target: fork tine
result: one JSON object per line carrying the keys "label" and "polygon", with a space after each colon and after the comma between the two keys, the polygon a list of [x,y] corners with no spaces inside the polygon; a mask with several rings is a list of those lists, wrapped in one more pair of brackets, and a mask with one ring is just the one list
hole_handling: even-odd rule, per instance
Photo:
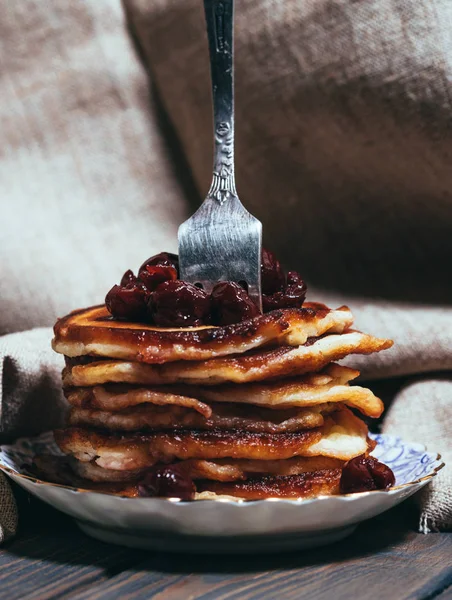
{"label": "fork tine", "polygon": [[195,214],[179,227],[179,250],[181,278],[195,284],[201,284],[206,291],[210,292],[214,284],[219,281],[247,282],[249,296],[261,307],[261,293],[260,271],[262,228],[261,223],[246,211],[237,197],[229,200],[227,212],[213,199],[207,200]]}

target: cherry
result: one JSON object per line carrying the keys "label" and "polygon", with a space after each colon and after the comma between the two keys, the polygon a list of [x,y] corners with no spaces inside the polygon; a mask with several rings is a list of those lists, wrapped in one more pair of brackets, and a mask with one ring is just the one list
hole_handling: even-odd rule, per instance
{"label": "cherry", "polygon": [[302,305],[305,299],[307,288],[299,273],[291,270],[287,275],[287,283],[283,291],[276,292],[270,295],[263,294],[263,311],[266,312],[277,309],[290,308],[300,308]]}
{"label": "cherry", "polygon": [[286,287],[284,291],[284,295],[286,300],[286,305],[290,302],[292,306],[296,306],[301,307],[306,297],[307,287],[301,276],[298,272],[294,271],[289,271],[287,275],[287,280]]}
{"label": "cherry", "polygon": [[152,295],[149,302],[149,308],[155,323],[160,326],[165,327],[173,327],[198,326],[209,322],[210,310],[211,301],[207,293],[193,285],[189,283],[178,280],[170,280],[159,285]]}
{"label": "cherry", "polygon": [[146,319],[147,305],[149,298],[149,292],[143,284],[136,280],[136,282],[132,282],[125,285],[114,285],[106,295],[105,302],[107,308],[111,315],[117,319],[132,321],[140,321]]}
{"label": "cherry", "polygon": [[140,496],[149,497],[177,497],[183,500],[189,500],[193,499],[196,489],[192,479],[183,473],[181,469],[174,465],[152,470],[147,473],[142,481],[138,486],[138,492]]}
{"label": "cherry", "polygon": [[162,252],[147,259],[140,267],[139,270],[139,277],[141,272],[147,270],[147,267],[157,266],[166,267],[171,267],[175,269],[177,274],[176,279],[179,275],[179,262],[178,255],[166,252]]}
{"label": "cherry", "polygon": [[375,490],[379,489],[386,490],[393,486],[395,482],[394,474],[390,468],[376,459],[370,456],[360,455],[350,460],[344,465],[340,482],[340,493],[351,493]]}
{"label": "cherry", "polygon": [[149,291],[153,291],[162,283],[166,281],[173,280],[177,280],[177,272],[175,268],[171,266],[153,266],[147,265],[146,268],[139,273],[139,278],[144,284]]}
{"label": "cherry", "polygon": [[[205,324],[227,325],[240,322],[258,315],[259,310],[243,288],[235,282],[220,282],[216,284],[210,297],[202,290],[188,283],[179,280],[179,261],[177,255],[163,252],[150,258],[142,264],[137,278],[130,269],[124,273],[119,286],[114,286],[106,295],[106,305],[113,317],[126,320],[151,320],[153,315],[155,323],[163,327],[194,326]],[[302,306],[306,295],[306,286],[299,273],[291,270],[286,277],[280,263],[272,252],[262,249],[261,270],[263,297],[263,312],[293,307],[298,308]]]}
{"label": "cherry", "polygon": [[227,325],[240,322],[259,315],[259,309],[250,298],[247,293],[239,284],[232,282],[220,282],[214,286],[211,296],[212,300],[211,314],[212,316],[212,323],[216,325]]}
{"label": "cherry", "polygon": [[137,279],[132,271],[133,270],[128,269],[124,274],[121,279],[120,284],[122,286],[127,286],[125,285],[136,283]]}
{"label": "cherry", "polygon": [[261,267],[261,278],[262,292],[269,295],[274,293],[283,289],[285,282],[285,277],[284,272],[280,263],[272,252],[262,248]]}

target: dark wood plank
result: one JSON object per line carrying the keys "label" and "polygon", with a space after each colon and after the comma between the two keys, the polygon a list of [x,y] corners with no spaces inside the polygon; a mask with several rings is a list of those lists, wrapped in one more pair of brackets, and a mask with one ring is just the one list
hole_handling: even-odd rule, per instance
{"label": "dark wood plank", "polygon": [[137,600],[152,598],[156,600],[259,600],[297,600],[301,597],[308,600],[348,599],[352,597],[361,599],[392,598],[411,600],[429,599],[452,583],[452,534],[439,534],[421,535],[413,531],[413,516],[405,505],[363,525],[348,540],[320,549],[276,555],[225,557],[187,555],[151,554],[142,562],[112,578],[75,595],[76,600],[112,600],[122,598]]}
{"label": "dark wood plank", "polygon": [[20,529],[17,538],[0,549],[0,584],[1,596],[11,600],[34,599],[42,600],[68,597],[76,591],[109,579],[146,557],[146,553],[131,550],[94,541],[82,534],[71,519],[25,494],[22,490],[14,490],[19,503]]}
{"label": "dark wood plank", "polygon": [[297,600],[301,597],[308,600],[338,600],[353,597],[365,600],[383,597],[416,600],[446,599],[452,584],[452,534],[432,534],[425,536],[414,532],[416,517],[408,503],[361,526],[357,532],[347,540],[328,547],[300,552],[275,555],[225,557],[217,556],[167,554],[125,549],[92,540],[81,533],[70,519],[19,492],[21,529],[17,538],[0,550],[0,589],[3,596],[13,600],[30,599],[112,600],[116,599],[197,600]]}

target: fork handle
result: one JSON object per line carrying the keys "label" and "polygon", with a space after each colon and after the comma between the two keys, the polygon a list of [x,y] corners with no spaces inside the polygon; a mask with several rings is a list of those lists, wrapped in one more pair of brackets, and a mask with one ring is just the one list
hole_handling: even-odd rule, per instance
{"label": "fork handle", "polygon": [[205,13],[209,46],[213,103],[214,128],[215,134],[213,177],[208,197],[213,197],[221,204],[232,196],[236,196],[234,165],[234,102],[233,79],[233,16],[234,0],[204,0]]}

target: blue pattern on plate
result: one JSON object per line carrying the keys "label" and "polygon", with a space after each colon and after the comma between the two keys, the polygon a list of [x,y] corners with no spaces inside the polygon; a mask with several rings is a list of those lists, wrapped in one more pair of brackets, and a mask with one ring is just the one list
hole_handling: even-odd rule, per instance
{"label": "blue pattern on plate", "polygon": [[372,435],[370,436],[376,440],[378,445],[372,453],[376,458],[388,466],[393,470],[396,480],[396,485],[400,485],[412,482],[424,477],[432,474],[440,463],[437,454],[426,451],[424,446],[420,444],[403,442],[400,437],[395,437],[383,434]]}
{"label": "blue pattern on plate", "polygon": [[[376,458],[390,467],[394,472],[396,479],[396,485],[400,485],[414,482],[423,477],[432,475],[441,463],[437,454],[427,452],[421,444],[403,442],[400,438],[382,434],[371,434],[372,438],[376,440],[378,444],[372,453]],[[54,441],[52,432],[48,432],[35,438],[21,438],[14,445],[1,447],[0,458],[0,467],[5,466],[17,473],[26,474],[26,465],[30,465],[35,454],[50,454],[59,456],[64,455]]]}

